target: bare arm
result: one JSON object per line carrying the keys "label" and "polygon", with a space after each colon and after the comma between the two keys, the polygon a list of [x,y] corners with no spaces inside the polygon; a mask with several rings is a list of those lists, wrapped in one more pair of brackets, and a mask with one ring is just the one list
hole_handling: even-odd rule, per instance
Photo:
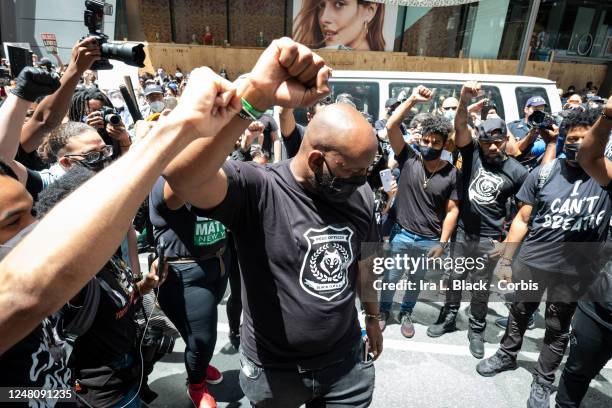
{"label": "bare arm", "polygon": [[521,139],[516,141],[516,151],[515,155],[520,155],[526,151],[532,143],[533,144],[539,133],[535,127],[530,129],[528,133],[525,137]]}
{"label": "bare arm", "polygon": [[457,147],[460,148],[464,147],[472,143],[472,136],[468,124],[468,104],[473,97],[476,97],[480,89],[480,84],[477,82],[469,81],[464,84],[462,89],[454,122],[455,132],[455,142]]}
{"label": "bare arm", "polygon": [[[210,136],[218,131],[230,118],[224,106],[236,106],[235,95],[224,86],[222,79],[208,69],[199,69],[206,81],[192,73],[193,86],[197,88],[200,111],[188,105],[162,125],[152,130],[151,134],[117,161],[91,179],[51,210],[40,223],[0,264],[0,355],[30,332],[44,317],[54,312],[75,295],[93,277],[112,255],[130,227],[134,214],[169,161],[198,136]],[[222,106],[220,114],[212,114],[218,106]],[[59,235],[53,231],[63,231]]]}
{"label": "bare arm", "polygon": [[456,228],[457,222],[459,215],[459,200],[452,200],[448,199],[446,211],[446,215],[443,222],[440,240],[441,243],[449,242],[452,235]]}
{"label": "bare arm", "polygon": [[433,94],[431,90],[423,86],[419,86],[413,90],[412,95],[397,107],[387,122],[388,138],[395,155],[399,155],[406,144],[400,129],[400,125],[405,117],[416,104],[430,100]]}
{"label": "bare arm", "polygon": [[556,158],[557,152],[557,141],[559,133],[559,128],[554,124],[553,130],[543,129],[541,132],[542,137],[546,143],[546,149],[542,157],[541,164],[543,165],[548,163],[552,161]]}
{"label": "bare arm", "polygon": [[[612,129],[612,120],[601,117],[597,121],[589,131],[583,140],[579,150],[578,159],[581,166],[584,170],[602,186],[606,186],[612,181],[612,162],[604,156],[605,147],[609,140],[609,136]],[[611,95],[605,108],[604,112],[608,117],[612,117],[612,97]]]}
{"label": "bare arm", "polygon": [[274,163],[281,161],[282,157],[282,149],[281,140],[279,139],[279,135],[277,131],[275,131],[271,133],[271,138],[273,142],[273,147]]}
{"label": "bare arm", "polygon": [[23,149],[28,153],[34,151],[40,144],[44,135],[59,126],[66,115],[68,111],[74,91],[78,83],[83,72],[89,68],[93,62],[100,57],[100,50],[95,39],[88,38],[78,43],[73,49],[71,60],[67,69],[60,81],[62,86],[53,94],[44,98],[38,106],[30,120],[25,124],[21,133],[20,141]]}
{"label": "bare arm", "polygon": [[279,111],[279,118],[280,124],[279,122],[280,132],[283,138],[287,138],[295,130],[296,126],[296,122],[294,116],[294,109],[290,108],[281,107]]}
{"label": "bare arm", "polygon": [[371,257],[358,263],[357,289],[360,301],[366,314],[365,321],[367,335],[370,349],[373,354],[375,360],[379,357],[383,350],[383,338],[379,323],[379,319],[375,317],[380,315],[379,304],[376,292],[374,288],[374,282],[376,277],[373,271],[373,261]]}
{"label": "bare arm", "polygon": [[20,135],[23,123],[27,110],[31,103],[28,101],[20,98],[10,93],[0,109],[0,156],[6,161],[10,161],[14,159],[17,153]]}
{"label": "bare arm", "polygon": [[512,259],[520,244],[528,232],[529,219],[530,219],[533,207],[529,204],[523,203],[514,219],[512,223],[507,237],[505,241],[506,244],[502,258],[507,259]]}

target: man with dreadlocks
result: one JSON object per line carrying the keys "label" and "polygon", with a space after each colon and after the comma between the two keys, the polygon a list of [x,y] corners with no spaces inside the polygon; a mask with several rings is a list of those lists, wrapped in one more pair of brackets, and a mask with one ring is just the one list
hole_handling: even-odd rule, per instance
{"label": "man with dreadlocks", "polygon": [[112,109],[112,112],[116,115],[115,111],[111,102],[107,96],[97,88],[85,88],[78,91],[74,94],[68,114],[70,121],[78,122],[82,122],[96,129],[102,138],[105,144],[113,146],[113,159],[117,158],[128,150],[131,144],[131,139],[123,123],[117,114],[118,123],[112,124],[105,119],[106,115],[102,110]]}

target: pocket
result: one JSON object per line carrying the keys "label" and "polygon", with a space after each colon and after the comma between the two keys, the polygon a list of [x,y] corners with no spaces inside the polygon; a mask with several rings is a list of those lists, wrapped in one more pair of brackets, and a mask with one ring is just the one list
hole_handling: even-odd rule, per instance
{"label": "pocket", "polygon": [[240,358],[241,371],[244,377],[249,380],[253,381],[258,379],[261,375],[264,369],[258,366],[244,355],[244,354],[241,350],[240,354]]}

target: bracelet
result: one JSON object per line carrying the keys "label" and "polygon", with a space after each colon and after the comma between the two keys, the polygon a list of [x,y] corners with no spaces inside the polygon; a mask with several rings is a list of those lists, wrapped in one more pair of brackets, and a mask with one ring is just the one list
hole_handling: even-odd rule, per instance
{"label": "bracelet", "polygon": [[446,249],[450,246],[450,242],[446,241],[447,242],[439,242],[438,244],[442,249]]}
{"label": "bracelet", "polygon": [[381,316],[380,314],[371,314],[365,313],[364,315],[366,319],[368,319],[367,318],[380,320]]}
{"label": "bracelet", "polygon": [[132,144],[131,143],[127,145],[120,145],[120,147],[125,148],[126,147],[130,147]]}
{"label": "bracelet", "polygon": [[507,258],[502,256],[501,259],[501,260],[506,262],[510,264],[514,261],[510,258]]}
{"label": "bracelet", "polygon": [[604,110],[603,112],[602,110],[601,116],[606,119],[609,120],[611,120],[612,122],[612,117],[607,115]]}
{"label": "bracelet", "polygon": [[247,115],[251,117],[254,120],[258,120],[265,113],[256,109],[243,97],[241,99],[242,106],[242,110],[240,111],[245,111]]}
{"label": "bracelet", "polygon": [[238,112],[238,115],[241,119],[251,122],[256,119],[254,119],[246,112],[244,108]]}

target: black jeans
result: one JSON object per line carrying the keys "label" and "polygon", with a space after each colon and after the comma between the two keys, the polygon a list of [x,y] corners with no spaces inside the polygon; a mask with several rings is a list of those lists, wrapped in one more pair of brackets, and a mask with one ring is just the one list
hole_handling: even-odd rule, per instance
{"label": "black jeans", "polygon": [[[488,253],[494,249],[494,241],[490,238],[471,235],[459,230],[456,235],[454,242],[452,246],[451,257],[456,260],[462,258],[484,258],[484,268],[480,268],[476,267],[469,271],[465,270],[461,270],[457,267],[451,272],[448,282],[448,290],[446,293],[446,308],[448,312],[456,316],[459,310],[462,297],[462,289],[453,289],[453,281],[459,282],[466,281],[468,274],[471,282],[475,284],[479,283],[484,285],[487,289],[481,290],[475,289],[471,292],[469,326],[474,332],[484,332],[486,325],[486,317],[488,309],[489,289],[489,284],[497,261],[489,258]],[[456,261],[455,266],[460,265]]]}
{"label": "black jeans", "polygon": [[375,376],[375,369],[372,361],[368,362],[362,362],[362,349],[356,346],[353,351],[344,361],[322,369],[314,370],[299,371],[297,367],[293,370],[264,368],[256,365],[241,352],[240,357],[241,369],[239,379],[241,388],[253,407],[264,408],[297,408],[304,404],[309,408],[325,407],[329,408],[360,407],[368,407],[372,400]]}
{"label": "black jeans", "polygon": [[538,290],[525,291],[517,290],[515,294],[517,301],[513,302],[510,308],[507,327],[500,344],[500,350],[511,357],[516,358],[521,348],[524,335],[530,317],[537,309],[545,290],[547,290],[547,296],[555,300],[546,302],[545,315],[545,333],[542,348],[534,370],[537,375],[550,382],[554,381],[556,372],[561,362],[569,340],[569,329],[572,317],[576,309],[577,303],[571,300],[577,299],[589,287],[581,288],[578,279],[571,276],[560,276],[556,273],[530,267],[525,264],[518,258],[513,265],[513,280],[531,280],[538,283]]}
{"label": "black jeans", "polygon": [[[188,263],[169,263],[169,272],[166,280],[159,290],[158,300],[162,309],[178,330],[186,345],[184,358],[189,381],[192,385],[200,383],[205,379],[207,367],[212,357],[217,337],[217,306],[225,291],[227,284],[227,273],[221,275],[220,263],[217,257],[205,261]],[[223,257],[225,265],[229,267],[227,257],[224,253]]]}
{"label": "black jeans", "polygon": [[600,371],[612,357],[612,331],[601,325],[586,314],[582,310],[578,309],[572,323],[572,338],[569,356],[562,374],[556,397],[556,408],[578,408],[588,389],[590,382]]}

